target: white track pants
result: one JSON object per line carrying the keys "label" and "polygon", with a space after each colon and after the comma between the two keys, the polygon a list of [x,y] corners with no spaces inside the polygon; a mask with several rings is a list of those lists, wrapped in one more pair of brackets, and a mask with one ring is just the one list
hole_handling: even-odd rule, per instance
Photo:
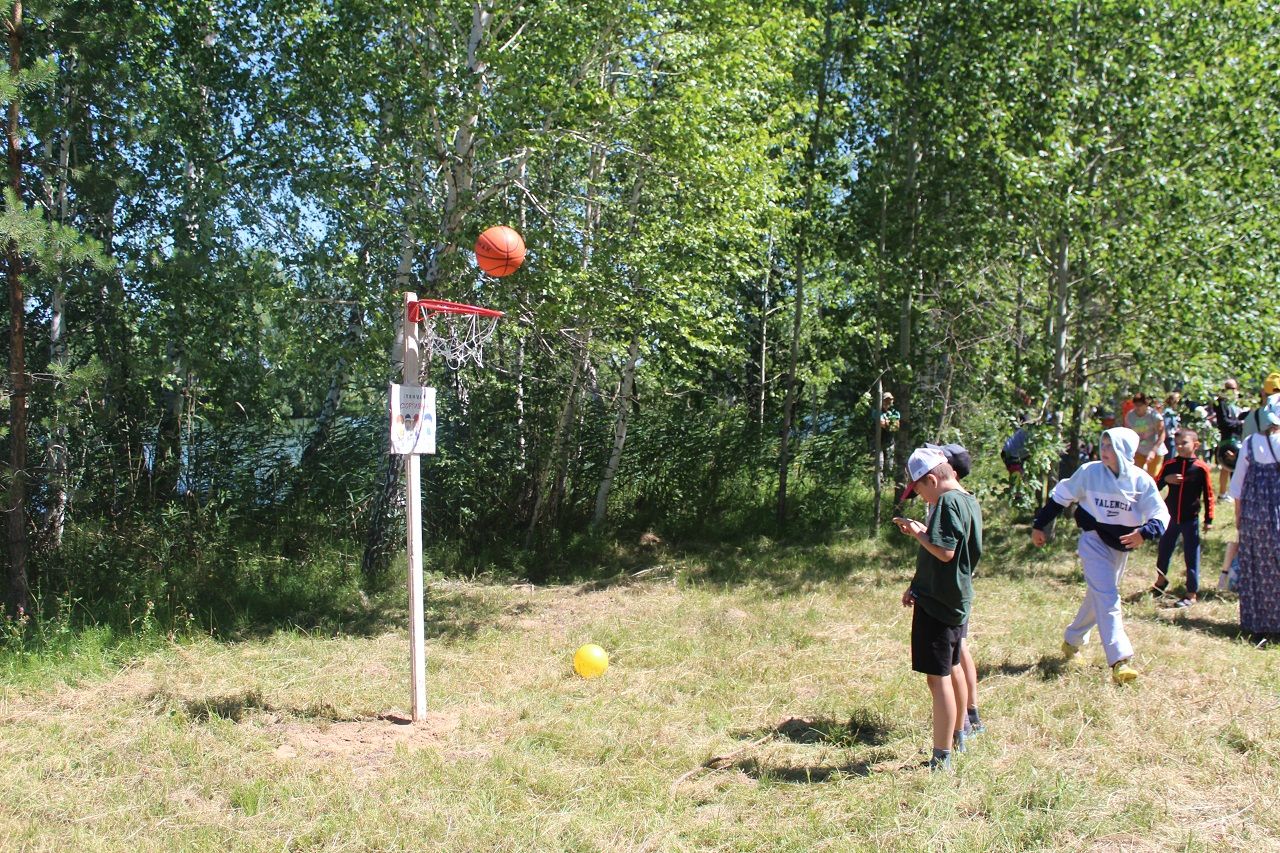
{"label": "white track pants", "polygon": [[1105,544],[1095,531],[1086,531],[1080,535],[1078,553],[1082,559],[1086,588],[1085,597],[1074,620],[1064,631],[1064,641],[1078,647],[1086,645],[1091,628],[1096,626],[1109,666],[1133,656],[1133,648],[1123,627],[1119,584],[1127,563],[1128,553],[1114,550]]}

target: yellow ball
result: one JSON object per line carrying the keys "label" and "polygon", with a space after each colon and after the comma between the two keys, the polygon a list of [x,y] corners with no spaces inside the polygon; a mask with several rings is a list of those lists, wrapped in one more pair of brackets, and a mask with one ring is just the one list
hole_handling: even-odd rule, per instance
{"label": "yellow ball", "polygon": [[574,657],[574,668],[577,674],[586,679],[594,678],[603,674],[609,665],[609,657],[603,648],[595,644],[585,644],[576,651]]}

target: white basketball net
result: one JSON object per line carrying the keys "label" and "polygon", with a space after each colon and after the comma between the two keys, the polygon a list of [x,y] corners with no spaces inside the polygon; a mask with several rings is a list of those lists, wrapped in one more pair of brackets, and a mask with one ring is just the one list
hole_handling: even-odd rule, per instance
{"label": "white basketball net", "polygon": [[420,368],[424,373],[433,358],[442,357],[450,368],[456,370],[469,363],[482,367],[484,346],[494,336],[499,317],[465,313],[453,313],[424,310],[418,333],[420,345]]}

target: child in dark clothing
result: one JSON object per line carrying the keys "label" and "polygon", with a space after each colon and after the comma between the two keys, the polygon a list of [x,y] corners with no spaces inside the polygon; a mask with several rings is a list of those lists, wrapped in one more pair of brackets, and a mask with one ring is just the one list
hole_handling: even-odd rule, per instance
{"label": "child in dark clothing", "polygon": [[967,684],[960,668],[961,643],[972,607],[972,575],[982,551],[982,514],[975,497],[961,487],[941,448],[925,447],[915,449],[907,461],[909,483],[902,500],[916,493],[934,507],[927,524],[903,517],[893,519],[901,532],[916,539],[920,545],[914,578],[901,599],[903,606],[914,608],[911,637],[912,670],[925,674],[933,706],[933,750],[930,767],[935,770],[950,769],[952,746],[963,750]]}
{"label": "child in dark clothing", "polygon": [[1176,456],[1165,463],[1157,479],[1158,486],[1169,488],[1165,501],[1171,521],[1159,541],[1157,560],[1158,577],[1152,588],[1152,594],[1162,596],[1169,584],[1167,575],[1173,552],[1181,535],[1183,541],[1186,569],[1186,595],[1178,601],[1176,606],[1182,608],[1192,606],[1197,600],[1199,586],[1200,548],[1199,510],[1202,501],[1205,509],[1205,531],[1209,530],[1213,522],[1215,501],[1211,473],[1207,465],[1197,458],[1198,435],[1194,430],[1184,429],[1177,433],[1175,439]]}

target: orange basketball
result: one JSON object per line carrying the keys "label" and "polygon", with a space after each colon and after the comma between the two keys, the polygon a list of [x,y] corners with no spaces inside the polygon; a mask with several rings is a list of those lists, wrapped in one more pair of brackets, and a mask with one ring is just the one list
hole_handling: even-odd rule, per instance
{"label": "orange basketball", "polygon": [[523,263],[526,253],[526,247],[520,234],[508,226],[493,226],[484,231],[477,240],[475,247],[477,262],[483,271],[495,277],[503,277],[515,272]]}

